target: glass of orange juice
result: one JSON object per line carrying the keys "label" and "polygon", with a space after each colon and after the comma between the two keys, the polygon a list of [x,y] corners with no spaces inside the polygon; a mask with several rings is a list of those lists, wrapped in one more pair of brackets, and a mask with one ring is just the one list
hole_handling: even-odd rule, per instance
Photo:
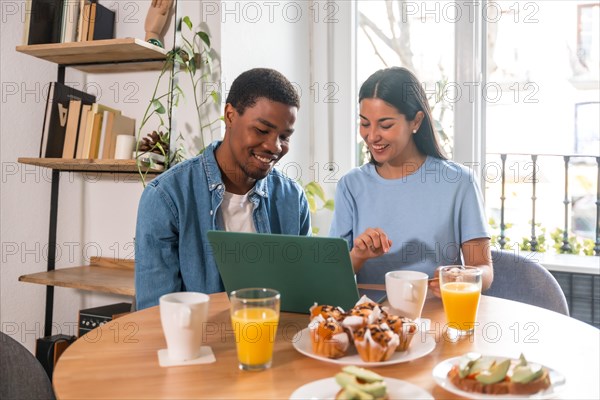
{"label": "glass of orange juice", "polygon": [[460,265],[442,267],[439,274],[441,294],[447,322],[448,328],[451,332],[456,333],[460,336],[473,334],[475,326],[482,285],[482,272],[479,268],[473,267],[465,267]]}
{"label": "glass of orange juice", "polygon": [[248,288],[234,291],[230,293],[231,313],[231,320],[235,335],[239,366],[241,370],[258,371],[271,367],[273,350],[280,312],[280,293],[276,290],[264,288]]}

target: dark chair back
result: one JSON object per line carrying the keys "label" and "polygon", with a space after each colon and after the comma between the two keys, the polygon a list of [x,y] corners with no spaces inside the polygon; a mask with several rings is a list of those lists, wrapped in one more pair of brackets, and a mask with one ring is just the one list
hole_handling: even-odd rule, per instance
{"label": "dark chair back", "polygon": [[569,316],[568,305],[564,294],[557,281],[551,273],[538,263],[519,254],[508,251],[497,250],[493,249],[492,254],[494,273],[494,278],[491,288],[482,294],[521,302],[551,310]]}
{"label": "dark chair back", "polygon": [[4,400],[15,399],[56,399],[50,381],[42,366],[36,358],[23,346],[11,337],[1,332],[0,333],[0,369],[2,377],[0,381],[0,398]]}

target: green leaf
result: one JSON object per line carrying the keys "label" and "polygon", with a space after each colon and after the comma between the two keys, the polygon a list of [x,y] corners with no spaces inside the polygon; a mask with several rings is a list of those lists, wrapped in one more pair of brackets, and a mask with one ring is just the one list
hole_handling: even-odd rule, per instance
{"label": "green leaf", "polygon": [[210,94],[211,97],[215,104],[220,104],[220,97],[218,92],[213,90]]}
{"label": "green leaf", "polygon": [[307,198],[309,206],[309,210],[311,213],[315,213],[317,210],[316,204],[315,200],[313,196],[307,196]]}
{"label": "green leaf", "polygon": [[208,68],[208,74],[211,75],[212,75],[213,71],[213,63],[211,54],[207,51],[205,51],[204,53],[203,51],[204,57],[206,61],[204,62]]}
{"label": "green leaf", "polygon": [[308,183],[305,187],[305,191],[306,191],[316,196],[322,200],[324,203],[326,200],[324,191],[320,184],[314,181]]}
{"label": "green leaf", "polygon": [[182,20],[191,31],[193,25],[189,17],[188,16],[184,16]]}
{"label": "green leaf", "polygon": [[192,75],[195,75],[197,70],[196,64],[195,57],[194,57],[189,60],[189,68]]}
{"label": "green leaf", "polygon": [[326,201],[323,207],[324,208],[329,210],[332,211],[334,210],[334,200],[330,199]]}
{"label": "green leaf", "polygon": [[179,68],[187,69],[187,66],[185,62],[182,58],[179,53],[177,55],[176,53],[175,59],[176,63],[181,67]]}
{"label": "green leaf", "polygon": [[166,112],[166,110],[162,103],[158,100],[153,100],[152,104],[153,104],[154,111],[159,114],[165,114]]}
{"label": "green leaf", "polygon": [[200,38],[209,48],[211,47],[210,38],[206,32],[200,31],[197,34]]}

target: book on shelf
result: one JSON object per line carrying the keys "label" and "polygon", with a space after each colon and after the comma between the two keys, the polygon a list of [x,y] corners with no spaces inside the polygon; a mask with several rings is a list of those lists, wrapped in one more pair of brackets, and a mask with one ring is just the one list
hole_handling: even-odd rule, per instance
{"label": "book on shelf", "polygon": [[63,0],[32,0],[31,5],[31,14],[29,17],[29,22],[25,28],[28,29],[27,40],[27,44],[31,45],[35,44],[58,43],[61,41],[61,31],[63,8]]}
{"label": "book on shelf", "polygon": [[116,15],[114,11],[101,4],[96,0],[25,0],[25,21],[23,35],[23,44],[28,45],[54,43],[64,43],[78,41],[113,39],[114,35]]}
{"label": "book on shelf", "polygon": [[94,120],[94,113],[91,107],[87,110],[86,117],[86,123],[83,129],[83,147],[81,153],[77,158],[87,159],[91,157],[89,157],[92,138],[92,132]]}
{"label": "book on shelf", "polygon": [[48,92],[47,103],[42,134],[40,150],[39,156],[47,158],[61,158],[63,155],[68,119],[69,109],[71,104],[71,100],[79,100],[83,104],[94,104],[97,97],[70,87],[58,82],[51,82]]}
{"label": "book on shelf", "polygon": [[62,158],[66,158],[71,159],[75,157],[78,130],[80,118],[80,115],[82,104],[81,100],[71,100],[69,105],[68,112],[66,128],[65,139],[64,141]]}
{"label": "book on shelf", "polygon": [[80,0],[80,7],[81,11],[79,17],[78,24],[77,41],[83,41],[87,40],[91,7],[91,0]]}
{"label": "book on shelf", "polygon": [[83,34],[82,37],[88,37],[82,40],[97,40],[110,39],[114,38],[115,12],[102,5],[95,0],[91,0],[91,2],[88,16],[88,20],[83,22],[84,24],[87,22],[87,29],[84,29],[87,35]]}
{"label": "book on shelf", "polygon": [[64,0],[63,7],[62,21],[61,32],[61,43],[73,42],[77,40],[77,33],[80,10],[80,0]]}
{"label": "book on shelf", "polygon": [[76,153],[75,158],[80,159],[84,158],[83,153],[84,145],[86,140],[85,135],[86,130],[88,113],[90,112],[92,105],[87,105],[82,105],[80,120],[78,130],[78,135]]}
{"label": "book on shelf", "polygon": [[83,22],[86,23],[87,21],[87,34],[88,35],[84,36],[84,40],[88,41],[93,40],[93,34],[95,26],[96,14],[97,3],[96,0],[91,0],[90,8],[88,16],[88,20]]}
{"label": "book on shelf", "polygon": [[115,115],[120,115],[121,111],[104,105],[99,103],[95,103],[91,107],[86,116],[86,125],[83,137],[84,142],[81,154],[76,158],[91,159],[101,158],[100,149],[100,144],[104,138],[103,138],[102,134],[105,130],[104,125],[104,113],[107,111]]}
{"label": "book on shelf", "polygon": [[[112,128],[113,121],[116,114],[110,111],[106,110],[103,113],[102,122],[99,146],[97,159],[107,159],[108,151],[107,138],[110,142],[110,139],[108,139],[109,133]],[[104,155],[106,151],[106,156]]]}
{"label": "book on shelf", "polygon": [[25,0],[24,7],[25,16],[23,33],[22,42],[23,45],[28,45],[29,41],[29,33],[31,17],[32,1],[33,0]]}
{"label": "book on shelf", "polygon": [[91,40],[99,40],[110,39],[114,38],[115,18],[115,12],[100,4],[101,3],[96,3],[96,12],[94,18],[94,25],[93,34]]}
{"label": "book on shelf", "polygon": [[91,141],[90,146],[89,153],[87,158],[92,159],[97,159],[98,157],[99,145],[102,126],[103,113],[93,113],[92,118],[92,122]]}
{"label": "book on shelf", "polygon": [[115,149],[117,146],[117,136],[122,135],[128,135],[135,136],[135,119],[127,117],[123,115],[115,115],[110,133],[110,140],[108,154],[106,158],[115,159]]}

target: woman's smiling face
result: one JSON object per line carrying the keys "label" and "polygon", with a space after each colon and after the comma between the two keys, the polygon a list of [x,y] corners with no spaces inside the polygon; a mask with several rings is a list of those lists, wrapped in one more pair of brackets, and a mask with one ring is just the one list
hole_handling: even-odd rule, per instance
{"label": "woman's smiling face", "polygon": [[394,107],[382,100],[377,98],[365,98],[360,103],[360,133],[374,160],[379,164],[386,164],[395,165],[400,164],[409,160],[418,152],[413,137],[413,131],[418,130],[423,114],[419,112],[413,121],[407,121],[406,116],[402,114]]}

